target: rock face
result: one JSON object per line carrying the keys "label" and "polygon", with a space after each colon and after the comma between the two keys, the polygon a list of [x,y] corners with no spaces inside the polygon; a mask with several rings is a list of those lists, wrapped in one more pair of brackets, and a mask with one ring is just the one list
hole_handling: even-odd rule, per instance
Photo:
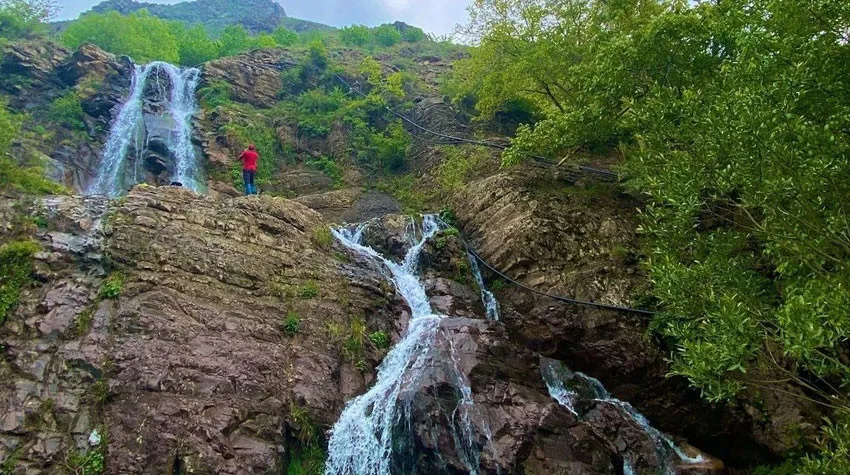
{"label": "rock face", "polygon": [[[11,44],[5,47],[0,65],[0,88],[9,98],[9,104],[13,109],[27,111],[35,120],[24,123],[26,134],[22,134],[13,152],[14,157],[25,158],[31,150],[38,150],[46,160],[52,177],[73,190],[82,190],[94,177],[100,161],[104,140],[117,107],[126,97],[129,90],[132,66],[127,59],[120,60],[92,45],[84,45],[75,53],[47,41],[34,41]],[[80,124],[58,122],[49,114],[55,100],[68,96],[77,97],[85,114]],[[39,129],[28,130],[38,122],[51,123],[50,135]]]}
{"label": "rock face", "polygon": [[[643,279],[638,268],[635,213],[639,203],[612,186],[572,172],[527,166],[510,172],[497,174],[469,185],[454,197],[453,207],[465,232],[485,260],[521,283],[551,294],[620,306],[640,306],[634,299],[643,292]],[[663,431],[686,437],[689,441],[734,465],[748,467],[786,452],[793,433],[814,413],[812,408],[768,390],[758,398],[770,402],[770,409],[760,412],[746,405],[709,405],[680,378],[667,378],[668,368],[664,362],[667,351],[648,335],[649,316],[563,303],[508,284],[497,295],[503,305],[503,319],[509,334],[525,346],[544,355],[567,362],[573,368],[595,376],[617,397],[630,402]]]}
{"label": "rock face", "polygon": [[[337,262],[325,243],[313,237],[322,225],[318,214],[296,203],[274,198],[240,198],[221,201],[197,196],[178,188],[139,188],[131,193],[121,205],[103,217],[105,241],[87,239],[85,228],[92,228],[86,202],[64,197],[52,204],[51,230],[39,236],[47,251],[37,257],[42,284],[26,293],[17,311],[0,330],[5,355],[0,370],[9,385],[0,390],[0,403],[5,416],[0,437],[0,459],[16,452],[20,466],[32,473],[53,473],[69,455],[85,449],[91,430],[108,428],[110,473],[146,473],[176,466],[189,466],[206,473],[265,473],[269,468],[285,464],[304,424],[328,427],[337,417],[347,397],[363,390],[382,353],[368,348],[361,354],[363,373],[342,357],[341,344],[355,318],[370,330],[397,334],[393,321],[404,312],[375,269]],[[102,301],[98,296],[107,263],[124,277],[119,299]],[[285,332],[282,325],[288,314],[298,321],[295,331]]]}
{"label": "rock face", "polygon": [[290,51],[278,49],[262,49],[231,57],[224,58],[207,63],[204,68],[202,80],[205,85],[218,82],[227,82],[231,88],[231,96],[233,100],[253,105],[257,107],[271,107],[276,104],[278,95],[283,87],[281,72],[297,65]]}

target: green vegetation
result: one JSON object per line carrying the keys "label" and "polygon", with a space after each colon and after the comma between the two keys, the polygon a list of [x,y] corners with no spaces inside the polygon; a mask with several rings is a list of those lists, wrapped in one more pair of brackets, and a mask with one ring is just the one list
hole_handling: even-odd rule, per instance
{"label": "green vegetation", "polygon": [[47,23],[55,14],[57,7],[53,0],[0,0],[0,45],[6,42],[22,39],[44,34],[48,31]]}
{"label": "green vegetation", "polygon": [[21,134],[21,118],[8,111],[5,101],[0,98],[0,190],[8,190],[28,194],[59,194],[65,191],[62,186],[45,178],[44,173],[44,164],[42,159],[34,157],[30,158],[18,156],[14,158],[9,155],[10,144]]}
{"label": "green vegetation", "polygon": [[313,241],[318,245],[323,248],[330,248],[333,242],[333,235],[329,226],[323,225],[318,227],[314,230],[313,237]]}
{"label": "green vegetation", "polygon": [[4,323],[10,312],[17,305],[22,289],[32,281],[32,256],[41,249],[34,241],[13,241],[0,246],[0,324]]}
{"label": "green vegetation", "polygon": [[290,403],[290,412],[288,420],[288,425],[293,432],[297,443],[289,451],[286,473],[296,475],[320,475],[324,473],[324,466],[327,455],[320,442],[321,434],[308,412],[294,403]]}
{"label": "green vegetation", "polygon": [[129,55],[137,62],[160,60],[187,66],[196,66],[207,61],[259,48],[290,46],[299,38],[297,34],[283,27],[278,28],[273,34],[252,36],[240,25],[232,25],[225,27],[218,38],[213,38],[202,25],[188,28],[178,21],[164,20],[152,15],[146,10],[141,10],[125,16],[113,11],[101,14],[90,13],[71,23],[61,37],[63,44],[75,49],[83,43],[90,42],[112,53]]}
{"label": "green vegetation", "polygon": [[85,129],[85,124],[83,121],[85,114],[82,108],[81,102],[79,96],[73,91],[57,98],[52,104],[48,113],[48,119],[74,129]]}
{"label": "green vegetation", "polygon": [[393,46],[402,40],[402,35],[393,25],[383,25],[376,28],[372,31],[373,36],[376,43],[382,46],[387,47]]}
{"label": "green vegetation", "polygon": [[0,475],[12,475],[20,457],[22,451],[21,447],[19,447],[7,455],[0,466]]}
{"label": "green vegetation", "polygon": [[121,274],[116,273],[109,276],[101,285],[99,293],[99,298],[103,300],[114,300],[119,298],[123,287],[124,279]]}
{"label": "green vegetation", "polygon": [[204,87],[198,89],[197,94],[202,106],[207,109],[214,109],[217,107],[231,104],[231,93],[232,87],[229,83],[221,81],[214,81]]}
{"label": "green vegetation", "polygon": [[343,344],[343,354],[347,359],[356,363],[361,361],[363,357],[364,347],[368,337],[368,331],[365,322],[360,318],[353,318],[349,324],[349,330],[347,333],[347,337]]}
{"label": "green vegetation", "polygon": [[107,447],[107,435],[104,433],[100,442],[97,446],[89,448],[86,452],[72,452],[66,461],[66,465],[69,471],[76,475],[100,475],[105,473],[106,468],[105,464]]}
{"label": "green vegetation", "polygon": [[300,324],[301,320],[295,311],[289,311],[285,319],[281,323],[281,328],[287,336],[292,337],[298,332],[300,328]]}
{"label": "green vegetation", "polygon": [[315,282],[309,281],[300,287],[298,291],[298,297],[303,300],[308,300],[316,298],[320,295],[320,291],[318,287]]}
{"label": "green vegetation", "polygon": [[[844,206],[850,191],[850,104],[845,99],[850,93],[849,3],[834,0],[689,2],[670,0],[631,2],[568,1],[564,2],[482,0],[474,3],[469,32],[479,43],[471,58],[457,64],[456,75],[446,88],[461,107],[472,104],[481,121],[527,115],[502,160],[507,166],[537,154],[554,159],[576,156],[575,151],[620,151],[629,187],[648,198],[642,229],[646,239],[646,265],[654,295],[664,312],[652,325],[673,350],[673,373],[685,377],[713,402],[740,397],[749,388],[772,388],[757,375],[776,374],[802,388],[820,402],[834,408],[849,409],[850,368],[846,358],[846,342],[850,334],[850,218]],[[847,473],[846,425],[834,424],[823,454],[803,464],[814,473]]]}
{"label": "green vegetation", "polygon": [[339,38],[343,45],[357,47],[364,47],[368,45],[373,41],[373,37],[368,27],[361,25],[354,25],[342,28],[339,32]]}
{"label": "green vegetation", "polygon": [[76,336],[77,334],[79,336],[84,335],[88,332],[91,327],[92,322],[94,313],[94,308],[90,308],[85,310],[78,316],[75,325]]}
{"label": "green vegetation", "polygon": [[435,177],[442,191],[448,194],[454,192],[467,183],[470,179],[474,177],[474,172],[478,170],[491,156],[490,150],[481,146],[464,145],[462,146],[442,146],[440,148],[444,156],[443,160],[436,170]]}
{"label": "green vegetation", "polygon": [[372,343],[377,349],[382,350],[389,348],[390,344],[390,339],[386,332],[381,331],[377,331],[369,335],[369,339]]}

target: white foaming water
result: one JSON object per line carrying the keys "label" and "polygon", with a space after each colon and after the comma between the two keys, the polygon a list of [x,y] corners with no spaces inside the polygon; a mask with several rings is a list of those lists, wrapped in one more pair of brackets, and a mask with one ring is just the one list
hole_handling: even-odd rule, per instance
{"label": "white foaming water", "polygon": [[125,183],[128,149],[133,142],[137,153],[133,175],[133,182],[139,182],[138,172],[141,165],[142,151],[146,138],[142,137],[143,123],[144,90],[151,74],[157,69],[161,69],[168,75],[171,85],[171,92],[168,102],[168,112],[174,123],[169,139],[169,148],[175,157],[175,168],[172,181],[177,181],[196,192],[202,191],[202,184],[198,178],[201,171],[197,163],[191,140],[192,129],[191,116],[197,109],[195,94],[199,79],[200,70],[192,68],[182,69],[165,62],[153,62],[143,66],[135,64],[129,96],[120,109],[110,129],[98,174],[85,193],[89,195],[105,195],[111,197],[121,196],[133,183]]}
{"label": "white foaming water", "polygon": [[[579,379],[590,397],[597,401],[614,405],[636,422],[655,443],[658,450],[662,453],[674,452],[681,461],[690,464],[697,464],[705,461],[702,456],[690,457],[670,439],[650,424],[648,420],[629,403],[614,398],[604,387],[600,381],[580,372],[574,372],[575,379]],[[574,414],[578,416],[574,403],[576,398],[580,396],[578,392],[571,388],[567,388],[564,382],[563,374],[568,372],[559,361],[541,358],[540,371],[551,396]],[[667,467],[668,473],[673,473],[672,467]],[[632,469],[627,460],[625,467]]]}
{"label": "white foaming water", "polygon": [[492,321],[499,321],[500,317],[500,309],[499,304],[495,296],[486,286],[478,264],[478,259],[471,252],[467,252],[468,258],[474,278],[480,289],[482,301],[485,307],[487,318]]}
{"label": "white foaming water", "polygon": [[[391,473],[393,449],[393,430],[401,420],[403,413],[399,400],[404,386],[416,380],[429,360],[429,350],[436,337],[439,324],[443,316],[434,314],[423,286],[416,274],[422,246],[441,229],[433,215],[423,218],[421,238],[409,249],[403,262],[398,264],[382,256],[375,250],[360,244],[364,228],[332,230],[335,238],[352,251],[380,262],[389,270],[391,280],[410,308],[412,315],[407,332],[402,339],[388,354],[378,369],[377,381],[369,391],[349,402],[333,429],[328,448],[328,458],[325,469],[326,475],[383,475]],[[455,384],[461,398],[452,416],[452,431],[458,453],[473,475],[477,471],[480,452],[476,450],[473,441],[474,436],[470,419],[474,405],[471,388],[458,367],[454,347],[450,344]],[[408,238],[416,235],[415,225],[407,229]]]}

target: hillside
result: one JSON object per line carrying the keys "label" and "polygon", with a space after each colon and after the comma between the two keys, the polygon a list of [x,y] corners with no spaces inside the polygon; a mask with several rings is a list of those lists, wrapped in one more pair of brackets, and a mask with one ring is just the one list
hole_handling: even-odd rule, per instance
{"label": "hillside", "polygon": [[230,25],[241,25],[252,34],[270,32],[282,24],[298,32],[314,30],[330,29],[331,27],[317,23],[287,17],[284,8],[275,0],[245,0],[239,1],[217,0],[198,0],[173,4],[158,4],[139,2],[132,0],[107,0],[92,8],[92,12],[101,13],[116,11],[125,15],[144,9],[159,18],[178,21],[188,26],[203,25],[213,34],[217,34]]}
{"label": "hillside", "polygon": [[[2,21],[19,12],[0,3],[0,379],[0,474],[282,473],[308,475],[499,474],[845,475],[850,472],[850,323],[850,217],[843,203],[850,190],[850,60],[850,3],[821,0],[801,8],[797,0],[705,2],[566,2],[486,0],[475,1],[467,30],[476,47],[440,41],[405,23],[301,31],[279,6],[265,2],[276,22],[270,34],[238,22],[245,4],[198,0],[152,16],[133,10],[145,4],[114,0],[73,22],[62,35],[49,36],[38,10],[16,23]],[[187,15],[212,21],[217,7],[234,14],[218,36],[191,25]],[[252,144],[261,156],[256,170],[245,170],[240,155]]]}

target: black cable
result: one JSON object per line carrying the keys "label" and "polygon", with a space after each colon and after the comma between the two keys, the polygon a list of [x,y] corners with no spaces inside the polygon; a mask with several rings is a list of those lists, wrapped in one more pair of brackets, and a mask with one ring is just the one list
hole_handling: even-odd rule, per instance
{"label": "black cable", "polygon": [[534,288],[520,282],[508,276],[482,258],[466,240],[462,236],[459,230],[455,227],[450,225],[439,217],[437,218],[445,227],[456,230],[458,238],[465,247],[469,254],[495,274],[499,276],[506,281],[530,292],[559,301],[571,304],[639,314],[651,316],[655,316],[660,314],[660,312],[615,305],[586,301],[568,297],[551,294]]}

